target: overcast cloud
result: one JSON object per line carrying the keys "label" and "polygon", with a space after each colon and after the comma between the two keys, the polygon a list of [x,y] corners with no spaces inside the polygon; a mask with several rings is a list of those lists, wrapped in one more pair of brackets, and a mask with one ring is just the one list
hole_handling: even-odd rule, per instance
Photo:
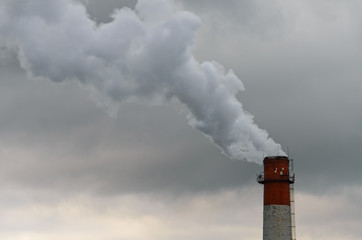
{"label": "overcast cloud", "polygon": [[[15,52],[2,47],[0,53],[0,157],[1,161],[0,176],[2,193],[0,197],[0,238],[8,240],[27,239],[60,239],[103,240],[124,239],[135,240],[158,239],[166,240],[185,239],[262,239],[262,187],[255,182],[255,175],[262,170],[258,164],[231,160],[201,133],[190,127],[186,118],[188,112],[179,101],[153,106],[135,103],[124,103],[113,117],[87,89],[76,81],[54,82],[44,79],[33,80],[20,65]],[[236,95],[245,110],[251,113],[259,127],[263,129],[295,159],[297,238],[302,240],[317,239],[361,239],[362,189],[360,146],[362,142],[362,75],[361,18],[362,4],[358,1],[242,1],[180,0],[174,2],[176,8],[192,12],[201,19],[192,51],[198,61],[217,61],[227,69],[232,69],[237,77],[242,80],[245,90]],[[111,14],[117,9],[127,7],[134,9],[137,1],[97,0],[82,0],[91,19],[97,24],[112,22]]]}

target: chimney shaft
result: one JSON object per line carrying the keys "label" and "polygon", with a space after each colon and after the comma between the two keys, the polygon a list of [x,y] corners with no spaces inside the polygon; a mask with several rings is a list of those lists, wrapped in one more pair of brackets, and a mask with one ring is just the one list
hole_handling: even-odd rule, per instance
{"label": "chimney shaft", "polygon": [[285,156],[272,156],[264,158],[264,172],[258,176],[258,182],[264,185],[264,200],[263,223],[263,240],[292,240],[291,212],[290,185],[294,183],[294,173],[290,174],[289,167],[289,159]]}

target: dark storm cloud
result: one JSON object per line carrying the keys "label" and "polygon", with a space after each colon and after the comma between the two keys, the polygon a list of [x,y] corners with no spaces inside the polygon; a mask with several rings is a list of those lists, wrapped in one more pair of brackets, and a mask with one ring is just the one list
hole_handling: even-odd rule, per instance
{"label": "dark storm cloud", "polygon": [[136,0],[105,0],[101,1],[97,0],[75,0],[82,3],[86,6],[88,14],[98,23],[106,23],[112,21],[111,14],[117,9],[119,9],[125,7],[130,8],[134,8],[137,2]]}
{"label": "dark storm cloud", "polygon": [[16,185],[34,189],[57,189],[66,192],[88,191],[105,194],[117,194],[133,192],[164,192],[181,193],[200,191],[211,191],[223,188],[230,188],[254,181],[255,173],[261,170],[257,165],[231,161],[223,156],[201,135],[188,127],[178,104],[150,108],[133,104],[123,106],[116,117],[111,117],[101,108],[96,106],[83,90],[71,83],[57,84],[42,80],[38,81],[25,80],[25,73],[19,68],[14,66],[14,62],[9,61],[1,66],[2,77],[0,103],[1,114],[0,123],[2,158],[3,167],[1,171],[4,186]]}
{"label": "dark storm cloud", "polygon": [[[263,38],[280,32],[283,25],[284,17],[279,4],[275,1],[245,0],[240,1],[236,0],[232,0],[225,2],[214,0],[211,1],[205,0],[198,1],[186,0],[181,1],[186,8],[194,9],[197,12],[203,14],[207,17],[207,25],[212,26],[217,26],[223,29],[223,32],[226,33],[231,30],[235,31],[239,31],[239,34],[244,34],[261,37]],[[222,35],[218,37],[223,37]]]}
{"label": "dark storm cloud", "polygon": [[[290,149],[291,157],[295,158],[298,180],[305,183],[299,187],[305,190],[319,191],[320,187],[328,187],[331,182],[340,184],[361,182],[356,178],[361,169],[358,147],[361,140],[361,132],[360,95],[361,87],[358,80],[361,75],[357,62],[361,50],[357,44],[358,35],[351,28],[344,36],[337,33],[343,30],[343,25],[330,32],[332,38],[317,34],[318,27],[309,26],[312,33],[287,40],[298,27],[280,20],[289,17],[282,14],[278,4],[272,5],[271,15],[259,15],[258,10],[259,2],[232,2],[228,5],[185,1],[183,6],[193,8],[200,15],[204,23],[197,41],[203,43],[197,45],[196,53],[202,59],[216,56],[233,68],[246,84],[246,91],[238,96],[244,102],[245,108],[256,116],[256,122],[267,129],[277,140]],[[154,190],[193,190],[227,188],[252,182],[259,169],[253,165],[231,162],[215,152],[198,133],[191,133],[182,117],[175,114],[180,109],[177,104],[172,107],[158,107],[149,109],[133,105],[123,107],[116,119],[111,119],[87,97],[85,91],[77,90],[71,83],[59,86],[43,81],[24,81],[24,74],[17,66],[17,61],[3,65],[1,104],[2,114],[0,126],[4,142],[26,146],[43,146],[34,151],[46,151],[44,156],[28,166],[24,163],[27,159],[20,159],[14,171],[7,174],[15,181],[22,183],[48,185],[60,182],[66,187],[69,183],[67,177],[76,183],[75,188],[83,187],[87,179],[94,183],[100,180],[103,191],[112,192]],[[103,3],[89,1],[87,7],[92,17],[90,6],[103,5],[96,18],[101,22],[106,22],[114,7],[130,6],[134,3],[108,2]],[[269,21],[284,30],[269,38],[255,38],[259,33],[265,36],[263,32],[269,25]],[[231,27],[225,28],[221,25],[208,25],[215,13],[221,22],[229,22]],[[233,31],[254,25],[254,21],[261,27],[253,32]],[[131,149],[130,156],[116,158],[127,149]],[[222,38],[223,34],[212,38],[209,33],[227,33],[228,38]],[[48,171],[38,171],[43,163],[47,163]],[[322,18],[321,25],[334,25]],[[111,152],[110,156],[102,156],[102,150]],[[313,33],[314,41],[307,41],[308,36]],[[246,14],[227,14],[238,10]],[[297,24],[293,16],[291,23]],[[53,150],[58,156],[51,156]]]}
{"label": "dark storm cloud", "polygon": [[[332,1],[327,3],[304,1],[297,4],[284,1],[268,1],[268,5],[260,6],[258,1],[230,1],[230,4],[200,4],[200,2],[184,1],[188,7],[196,7],[197,13],[204,22],[210,22],[216,17],[215,24],[203,26],[199,36],[196,55],[202,59],[217,56],[220,61],[234,69],[236,73],[245,83],[246,91],[239,95],[246,109],[254,114],[256,122],[267,130],[285,148],[289,147],[291,157],[295,157],[298,181],[305,183],[300,186],[303,190],[320,192],[337,184],[361,184],[361,179],[357,177],[362,168],[358,147],[361,141],[362,132],[360,132],[362,120],[360,111],[362,87],[359,80],[362,74],[359,65],[361,53],[360,41],[359,16],[353,12],[361,7],[358,2],[343,3],[338,1]],[[234,14],[232,6],[239,11],[240,15]],[[252,25],[253,32],[246,30]],[[224,24],[231,21],[232,25]]]}

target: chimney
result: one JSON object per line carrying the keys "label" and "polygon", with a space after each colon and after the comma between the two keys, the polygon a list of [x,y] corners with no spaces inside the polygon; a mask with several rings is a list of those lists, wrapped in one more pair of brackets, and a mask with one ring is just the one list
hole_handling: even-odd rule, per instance
{"label": "chimney", "polygon": [[264,185],[264,199],[263,222],[263,240],[295,240],[294,199],[294,176],[292,162],[287,156],[270,156],[264,158],[264,172],[258,175],[257,180],[259,183]]}

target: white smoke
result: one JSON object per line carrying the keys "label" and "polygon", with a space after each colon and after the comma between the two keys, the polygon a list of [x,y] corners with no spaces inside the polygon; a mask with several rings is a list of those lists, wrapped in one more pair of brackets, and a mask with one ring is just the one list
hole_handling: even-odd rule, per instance
{"label": "white smoke", "polygon": [[243,84],[231,70],[227,70],[216,62],[198,62],[192,54],[195,32],[200,27],[200,19],[191,12],[174,10],[171,0],[139,0],[134,10],[123,8],[113,14],[113,21],[99,25],[90,19],[83,5],[66,0],[0,0],[0,45],[13,49],[17,54],[21,65],[32,78],[46,78],[56,82],[75,79],[98,93],[104,101],[116,104],[133,101],[142,102],[166,101],[170,99],[178,99],[189,111],[189,124],[206,135],[228,156],[233,159],[242,159],[259,163],[264,155],[284,154],[280,146],[271,139],[266,131],[259,128],[253,121],[253,117],[242,109],[242,104],[236,99],[235,94],[244,89]]}

